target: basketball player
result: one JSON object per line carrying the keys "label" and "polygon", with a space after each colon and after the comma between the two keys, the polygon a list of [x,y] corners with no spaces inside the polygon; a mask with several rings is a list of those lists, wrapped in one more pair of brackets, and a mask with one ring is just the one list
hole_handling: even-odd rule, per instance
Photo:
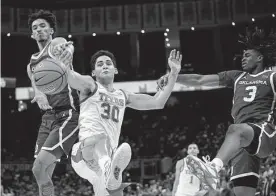
{"label": "basketball player", "polygon": [[[232,112],[234,123],[228,129],[224,142],[218,152],[216,157],[210,162],[206,160],[204,162],[197,158],[192,156],[187,156],[187,163],[196,176],[202,181],[215,189],[218,179],[218,173],[225,164],[232,158],[231,162],[232,166],[231,179],[234,185],[234,191],[237,196],[251,196],[255,194],[258,182],[259,175],[260,159],[268,156],[276,148],[276,133],[274,120],[275,102],[276,95],[275,90],[276,77],[275,72],[265,69],[270,65],[275,63],[272,55],[275,50],[275,35],[267,37],[262,30],[257,29],[253,32],[247,31],[247,37],[242,41],[247,47],[243,54],[242,63],[243,71],[225,71],[217,74],[209,75],[199,75],[195,74],[179,75],[177,82],[190,86],[199,87],[201,86],[224,87],[234,88],[234,92]],[[159,81],[159,85],[165,85],[167,80],[163,78]]]}
{"label": "basketball player", "polygon": [[[56,161],[60,159],[63,154],[69,155],[68,154],[78,137],[79,99],[76,90],[72,89],[67,85],[60,93],[52,95],[45,95],[36,88],[32,72],[41,61],[46,58],[56,58],[54,50],[59,48],[61,43],[66,44],[66,40],[62,38],[55,38],[53,41],[53,35],[56,29],[56,18],[51,12],[41,10],[30,15],[28,23],[32,33],[31,37],[36,41],[39,49],[38,53],[32,55],[30,62],[27,68],[28,75],[31,80],[35,92],[35,96],[32,102],[36,102],[43,113],[41,125],[39,129],[36,145],[35,154],[36,159],[35,159],[32,170],[38,184],[40,196],[54,196],[54,187],[51,179],[55,166]],[[58,58],[65,64],[71,64],[73,51],[72,46],[69,44],[63,52]]]}
{"label": "basketball player", "polygon": [[79,142],[73,146],[72,153],[72,165],[78,175],[90,182],[93,186],[96,196],[101,196],[107,194],[105,189],[112,190],[117,189],[121,184],[123,171],[127,166],[131,157],[131,150],[129,145],[125,143],[118,147],[120,132],[126,106],[139,110],[145,110],[162,109],[170,95],[174,86],[176,79],[181,67],[181,63],[182,55],[174,50],[171,53],[168,62],[171,69],[168,78],[168,84],[163,91],[159,91],[153,96],[142,94],[135,94],[119,89],[114,89],[113,85],[114,77],[118,72],[116,66],[116,61],[114,56],[111,52],[101,50],[94,54],[91,59],[92,75],[96,78],[96,82],[91,76],[84,76],[77,73],[72,70],[68,69],[68,82],[71,87],[80,91],[80,111],[79,124],[80,128],[79,137]]}
{"label": "basketball player", "polygon": [[[195,196],[200,191],[205,188],[205,187],[195,175],[191,173],[191,172],[188,168],[186,162],[186,157],[182,159],[177,161],[176,166],[175,179],[173,187],[172,196]],[[197,157],[199,153],[198,145],[193,143],[188,146],[188,152],[187,150],[188,155],[196,156]],[[206,193],[208,191],[202,190]]]}

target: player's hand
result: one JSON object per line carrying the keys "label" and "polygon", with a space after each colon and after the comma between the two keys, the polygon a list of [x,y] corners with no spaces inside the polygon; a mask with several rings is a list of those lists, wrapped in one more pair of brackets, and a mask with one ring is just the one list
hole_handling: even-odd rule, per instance
{"label": "player's hand", "polygon": [[37,93],[31,102],[32,103],[38,102],[37,103],[40,109],[45,110],[52,109],[52,107],[50,106],[47,98],[46,95],[45,95],[41,93],[41,94],[39,93],[38,95]]}
{"label": "player's hand", "polygon": [[161,77],[161,78],[157,80],[157,92],[160,88],[160,90],[164,90],[164,88],[168,83],[168,78],[169,74],[167,74]]}
{"label": "player's hand", "polygon": [[174,74],[178,74],[180,72],[181,68],[182,55],[181,55],[179,51],[176,51],[175,49],[171,51],[168,60],[169,67],[171,68],[171,73]]}
{"label": "player's hand", "polygon": [[63,62],[66,66],[70,66],[72,64],[74,49],[73,42],[69,41],[70,42],[66,42],[66,43],[61,45],[61,47],[63,50],[63,51],[59,57],[59,60]]}
{"label": "player's hand", "polygon": [[54,54],[66,67],[71,65],[72,64],[74,49],[73,42],[71,41],[68,42],[60,44],[56,44],[58,45],[54,46],[53,51]]}

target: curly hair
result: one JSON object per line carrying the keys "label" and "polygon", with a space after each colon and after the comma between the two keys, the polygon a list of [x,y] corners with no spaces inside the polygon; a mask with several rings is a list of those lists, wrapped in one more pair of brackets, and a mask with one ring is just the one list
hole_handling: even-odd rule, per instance
{"label": "curly hair", "polygon": [[28,24],[31,31],[32,29],[32,25],[33,21],[37,20],[38,19],[42,19],[46,20],[49,24],[52,29],[53,27],[54,33],[56,30],[56,24],[57,26],[56,16],[52,13],[50,11],[44,10],[38,10],[40,11],[30,14],[28,20]]}
{"label": "curly hair", "polygon": [[275,65],[276,61],[276,34],[273,29],[269,31],[264,31],[266,30],[257,27],[251,28],[246,27],[246,34],[244,35],[240,35],[240,39],[239,42],[243,44],[246,48],[250,50],[254,50],[260,53],[264,58],[264,66],[267,67],[273,65]]}
{"label": "curly hair", "polygon": [[96,61],[98,57],[102,56],[106,56],[110,57],[110,58],[112,61],[115,67],[116,67],[116,60],[114,54],[106,50],[101,50],[99,51],[98,51],[94,54],[93,54],[91,58],[90,63],[92,70],[96,69],[95,68]]}

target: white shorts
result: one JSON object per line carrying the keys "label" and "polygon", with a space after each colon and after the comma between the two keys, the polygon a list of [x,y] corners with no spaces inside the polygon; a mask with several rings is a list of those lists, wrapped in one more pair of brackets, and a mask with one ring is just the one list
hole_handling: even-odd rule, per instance
{"label": "white shorts", "polygon": [[108,139],[109,142],[107,143],[110,143],[106,145],[111,146],[110,148],[112,148],[112,150],[114,153],[117,147],[118,147],[118,143],[116,142],[117,140],[109,135],[105,131],[101,130],[95,130],[83,127],[80,127],[79,133],[78,138],[79,136],[79,141],[82,141],[86,139],[87,138],[92,137],[96,137],[96,136],[101,134],[105,134]]}

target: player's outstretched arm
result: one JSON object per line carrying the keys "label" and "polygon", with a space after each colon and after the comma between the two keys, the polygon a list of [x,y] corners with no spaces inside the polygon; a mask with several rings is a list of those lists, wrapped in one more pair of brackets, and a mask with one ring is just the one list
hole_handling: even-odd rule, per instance
{"label": "player's outstretched arm", "polygon": [[80,91],[80,92],[84,94],[89,94],[87,93],[93,92],[96,87],[95,81],[94,80],[91,76],[87,75],[82,75],[74,71],[69,68],[67,68],[68,80],[68,84],[73,88]]}
{"label": "player's outstretched arm", "polygon": [[182,168],[181,161],[177,161],[176,166],[175,176],[175,180],[173,185],[172,196],[175,196],[175,194],[177,190],[178,184],[179,186],[179,181],[181,169]]}
{"label": "player's outstretched arm", "polygon": [[[205,86],[210,87],[221,87],[221,85],[219,81],[219,75],[217,74],[206,75],[194,74],[179,74],[176,83],[184,84],[182,85],[198,88],[196,87],[201,87]],[[168,75],[164,75],[166,76],[162,76],[157,82],[158,88],[163,89],[163,87],[167,85],[168,77]]]}
{"label": "player's outstretched arm", "polygon": [[219,81],[219,76],[216,74],[207,75],[193,74],[180,74],[178,77],[176,82],[182,84],[189,86],[203,86],[218,87],[220,86]]}
{"label": "player's outstretched arm", "polygon": [[126,93],[127,97],[127,106],[138,110],[145,110],[160,109],[164,108],[165,104],[167,101],[172,91],[176,81],[179,72],[181,68],[181,64],[182,56],[179,52],[176,52],[176,50],[172,50],[170,56],[168,60],[169,65],[171,69],[170,73],[168,75],[168,83],[166,87],[165,87],[163,91],[159,91],[153,96],[144,94],[140,94]]}

